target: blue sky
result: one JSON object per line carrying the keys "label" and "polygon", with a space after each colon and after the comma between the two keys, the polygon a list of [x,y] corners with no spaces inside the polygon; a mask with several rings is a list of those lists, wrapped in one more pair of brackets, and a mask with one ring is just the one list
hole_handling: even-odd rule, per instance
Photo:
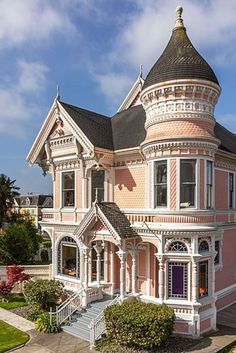
{"label": "blue sky", "polygon": [[25,160],[29,150],[43,122],[56,94],[56,85],[60,84],[61,100],[108,115],[113,115],[125,97],[139,73],[139,64],[143,65],[144,77],[163,50],[169,39],[175,20],[175,7],[181,4],[184,8],[183,17],[187,32],[194,45],[214,69],[222,88],[222,93],[216,109],[216,119],[232,131],[236,133],[236,110],[235,103],[236,81],[236,0],[181,0],[183,2],[172,0],[0,0],[0,172],[5,174],[16,180],[16,184],[21,187],[21,193],[34,192],[48,193],[52,191],[50,175],[44,178],[40,168],[28,166]]}

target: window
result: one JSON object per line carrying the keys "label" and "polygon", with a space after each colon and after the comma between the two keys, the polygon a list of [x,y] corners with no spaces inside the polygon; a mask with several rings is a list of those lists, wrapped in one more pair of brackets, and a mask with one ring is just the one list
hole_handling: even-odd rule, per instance
{"label": "window", "polygon": [[199,246],[199,252],[200,254],[204,253],[209,252],[209,245],[207,241],[205,240],[201,241],[201,242]]}
{"label": "window", "polygon": [[62,203],[63,207],[74,207],[75,205],[75,173],[73,172],[64,172],[66,173],[62,173]]}
{"label": "window", "polygon": [[195,192],[196,180],[195,182],[196,176],[195,178],[196,161],[194,160],[181,160],[180,163],[180,207],[185,208],[183,207],[188,207],[195,206]]}
{"label": "window", "polygon": [[188,274],[187,263],[175,263],[170,262],[168,265],[168,294],[169,298],[174,298],[187,299]]}
{"label": "window", "polygon": [[96,198],[96,193],[97,195],[97,201],[99,202],[103,202],[104,200],[104,189],[105,175],[105,171],[103,170],[92,170],[91,176],[92,182],[91,188],[92,190],[92,202],[94,202]]}
{"label": "window", "polygon": [[200,299],[202,297],[208,296],[208,261],[204,261],[199,263],[199,295]]}
{"label": "window", "polygon": [[216,255],[214,261],[215,265],[220,265],[220,242],[221,241],[217,240],[215,242],[215,249]]}
{"label": "window", "polygon": [[212,180],[213,172],[212,174],[213,169],[213,165],[212,161],[207,161],[206,168],[206,202],[206,206],[207,208],[211,208],[212,206],[212,184],[213,184]]}
{"label": "window", "polygon": [[186,252],[188,251],[186,246],[183,242],[179,241],[175,241],[171,243],[168,249],[169,252]]}
{"label": "window", "polygon": [[155,191],[155,207],[166,207],[167,205],[167,161],[157,161],[159,162],[155,162],[155,177],[154,181],[155,187],[154,185]]}
{"label": "window", "polygon": [[69,237],[64,237],[61,241],[59,245],[58,252],[58,273],[60,274],[74,277],[79,278],[80,274],[80,263],[79,250],[73,238]]}
{"label": "window", "polygon": [[229,189],[229,208],[233,208],[233,203],[234,187],[234,175],[233,173],[229,173],[229,185],[228,183]]}

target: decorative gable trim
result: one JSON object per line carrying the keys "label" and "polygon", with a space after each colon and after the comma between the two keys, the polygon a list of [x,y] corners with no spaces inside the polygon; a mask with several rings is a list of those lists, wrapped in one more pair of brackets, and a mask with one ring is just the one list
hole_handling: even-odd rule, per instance
{"label": "decorative gable trim", "polygon": [[118,109],[117,113],[118,113],[131,107],[138,104],[141,104],[139,99],[142,87],[144,83],[144,79],[139,75],[139,76],[133,85],[131,89],[126,97]]}
{"label": "decorative gable trim", "polygon": [[105,226],[113,237],[115,241],[116,245],[121,243],[121,239],[119,235],[112,226],[101,210],[99,208],[97,204],[94,204],[93,206],[86,215],[75,230],[74,235],[78,237],[80,239],[83,235],[86,230],[88,230],[89,226],[92,224],[94,225],[98,219],[99,219],[101,223]]}
{"label": "decorative gable trim", "polygon": [[60,103],[56,98],[39,132],[33,144],[27,157],[27,160],[31,166],[38,161],[37,160],[42,149],[47,144],[47,140],[50,133],[52,129],[56,122],[60,122],[61,121],[67,124],[71,128],[72,132],[75,137],[81,144],[87,154],[93,155],[94,151],[94,147],[90,141],[85,135],[79,127],[75,124],[73,120]]}

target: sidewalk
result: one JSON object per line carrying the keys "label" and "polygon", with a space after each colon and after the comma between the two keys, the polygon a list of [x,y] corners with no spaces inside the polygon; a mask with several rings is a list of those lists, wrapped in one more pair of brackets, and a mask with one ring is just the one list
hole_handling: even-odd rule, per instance
{"label": "sidewalk", "polygon": [[27,332],[34,329],[34,323],[23,318],[11,312],[11,311],[0,308],[0,320],[4,321],[9,324],[19,329],[24,332]]}

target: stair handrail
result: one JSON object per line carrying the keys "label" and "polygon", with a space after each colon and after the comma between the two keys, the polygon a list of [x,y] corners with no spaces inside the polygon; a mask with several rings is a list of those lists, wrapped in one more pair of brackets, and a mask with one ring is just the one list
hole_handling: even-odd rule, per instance
{"label": "stair handrail", "polygon": [[114,305],[119,304],[120,302],[120,298],[118,294],[111,302],[107,304],[100,314],[98,314],[94,319],[93,318],[88,326],[88,327],[90,331],[90,346],[91,348],[94,347],[95,341],[106,331],[105,326],[104,310],[108,307]]}
{"label": "stair handrail", "polygon": [[72,316],[74,312],[78,310],[80,308],[82,308],[81,301],[81,295],[85,290],[82,286],[78,291],[74,293],[58,306],[54,312],[51,309],[49,313],[50,317],[50,323],[52,323],[53,317],[54,319],[55,317],[57,326],[60,326],[64,321]]}

